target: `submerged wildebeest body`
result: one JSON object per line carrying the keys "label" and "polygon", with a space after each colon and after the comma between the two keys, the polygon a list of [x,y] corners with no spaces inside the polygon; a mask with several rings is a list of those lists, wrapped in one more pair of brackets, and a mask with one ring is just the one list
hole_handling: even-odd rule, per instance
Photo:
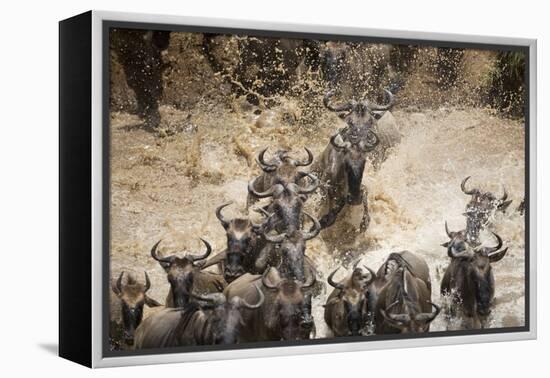
{"label": "submerged wildebeest body", "polygon": [[493,193],[481,191],[482,190],[475,188],[469,190],[466,186],[470,176],[468,176],[461,182],[461,190],[466,194],[472,196],[466,207],[464,215],[465,215],[467,220],[466,227],[466,235],[469,243],[479,245],[480,232],[488,226],[491,218],[497,211],[505,212],[513,200],[507,200],[508,195],[505,189],[501,198],[497,198]]}
{"label": "submerged wildebeest body", "polygon": [[469,243],[466,230],[455,232],[450,231],[445,223],[446,233],[451,240],[441,245],[447,249],[447,253],[451,260],[441,281],[441,294],[450,296],[451,302],[451,315],[455,315],[457,309],[461,310],[462,314],[467,322],[465,327],[472,328],[483,328],[490,313],[493,302],[495,290],[495,282],[491,264],[500,261],[505,255],[509,248],[503,248],[503,241],[497,234],[492,233],[497,240],[497,245],[493,247],[485,247],[481,245]]}
{"label": "submerged wildebeest body", "polygon": [[136,98],[138,115],[143,118],[149,127],[156,127],[160,124],[159,102],[162,96],[163,90],[162,75],[167,66],[162,59],[162,52],[168,48],[171,33],[167,31],[147,31],[123,29],[112,29],[110,36],[110,46],[117,56],[123,68],[128,86],[134,91]]}
{"label": "submerged wildebeest body", "polygon": [[329,296],[325,305],[324,316],[325,321],[334,336],[346,336],[351,335],[355,336],[364,333],[368,319],[367,292],[368,288],[376,276],[375,272],[365,266],[367,274],[364,273],[362,268],[356,263],[353,268],[352,273],[340,282],[334,282],[334,276],[340,267],[339,267],[330,274],[327,280],[334,289]]}
{"label": "submerged wildebeest body", "polygon": [[[434,319],[425,314],[429,313],[433,315],[432,308],[439,308],[434,305],[428,305],[425,301],[431,301],[431,280],[428,266],[424,259],[417,254],[407,251],[403,251],[390,254],[376,273],[376,277],[369,286],[367,294],[368,306],[372,310],[371,319],[375,326],[375,333],[422,332],[429,329],[429,322]],[[400,313],[399,322],[390,319]],[[408,273],[403,276],[403,270]],[[393,304],[391,309],[387,308]]]}
{"label": "submerged wildebeest body", "polygon": [[160,240],[151,248],[151,255],[161,266],[165,271],[167,275],[167,279],[170,285],[170,289],[166,299],[165,307],[182,307],[189,302],[189,294],[201,295],[207,293],[221,292],[227,284],[222,276],[217,274],[201,271],[202,266],[198,262],[207,258],[210,254],[212,249],[209,243],[201,238],[206,247],[206,252],[202,255],[197,256],[191,255],[187,255],[181,258],[175,255],[164,257],[158,256],[157,250],[161,240]]}
{"label": "submerged wildebeest body", "polygon": [[256,303],[259,296],[254,286],[259,285],[266,298],[258,311],[242,312],[244,324],[248,325],[241,330],[239,339],[243,342],[260,341],[271,341],[308,339],[315,327],[311,313],[311,296],[307,293],[315,282],[315,276],[303,283],[298,281],[281,278],[275,268],[267,269],[262,276],[246,274],[229,284],[224,292],[229,301],[235,297],[240,297],[250,303]]}
{"label": "submerged wildebeest body", "polygon": [[121,321],[123,329],[123,341],[128,344],[132,344],[134,339],[134,334],[136,329],[142,321],[144,313],[144,306],[153,307],[161,306],[158,302],[148,296],[147,293],[151,287],[151,283],[148,275],[145,271],[145,284],[138,283],[131,274],[127,274],[127,279],[125,284],[123,281],[124,271],[122,271],[112,288],[114,293],[120,301],[119,308],[121,319],[115,321]]}
{"label": "submerged wildebeest body", "polygon": [[233,344],[238,342],[241,328],[246,326],[242,317],[242,312],[249,311],[257,311],[263,303],[264,296],[260,289],[256,287],[259,297],[258,301],[252,304],[239,297],[234,297],[229,300],[221,293],[214,293],[202,296],[190,295],[196,302],[188,303],[185,307],[176,309],[168,308],[146,319],[136,331],[136,349],[158,348],[197,345]]}
{"label": "submerged wildebeest body", "polygon": [[[264,209],[273,215],[265,226],[265,229],[270,230],[274,228],[281,232],[291,232],[300,228],[300,217],[307,195],[313,193],[317,188],[319,184],[317,177],[307,172],[298,171],[298,167],[310,165],[313,161],[313,155],[310,150],[306,148],[308,155],[307,160],[303,161],[296,160],[290,157],[286,151],[279,152],[278,157],[279,161],[266,162],[264,156],[267,149],[265,149],[260,152],[257,160],[264,173],[251,181],[248,186],[249,195],[248,200],[249,205],[257,199],[262,198],[272,198],[272,202]],[[312,182],[309,184],[299,184],[307,176]]]}
{"label": "submerged wildebeest body", "polygon": [[346,205],[363,205],[363,214],[359,231],[364,232],[367,228],[370,221],[366,189],[362,184],[363,173],[365,168],[367,152],[375,148],[378,142],[378,138],[372,131],[356,129],[353,139],[361,141],[356,143],[342,142],[343,137],[337,134],[331,138],[331,142],[319,157],[312,169],[319,176],[322,196],[321,215],[320,221],[322,229],[333,225],[338,215]]}
{"label": "submerged wildebeest body", "polygon": [[375,330],[376,334],[398,333],[405,333],[410,332],[415,333],[428,332],[430,327],[430,323],[436,318],[440,311],[440,307],[435,304],[431,301],[431,291],[425,281],[416,276],[406,267],[400,267],[391,274],[386,284],[379,293],[375,309]]}
{"label": "submerged wildebeest body", "polygon": [[244,218],[236,218],[229,220],[224,217],[222,213],[223,209],[231,204],[231,202],[220,205],[216,210],[216,216],[226,231],[227,243],[227,248],[211,258],[201,267],[204,269],[213,265],[219,265],[220,270],[223,274],[225,281],[229,283],[245,273],[258,274],[262,274],[264,270],[258,271],[256,267],[256,261],[261,251],[266,247],[266,241],[263,235],[264,224],[255,224],[250,219]]}

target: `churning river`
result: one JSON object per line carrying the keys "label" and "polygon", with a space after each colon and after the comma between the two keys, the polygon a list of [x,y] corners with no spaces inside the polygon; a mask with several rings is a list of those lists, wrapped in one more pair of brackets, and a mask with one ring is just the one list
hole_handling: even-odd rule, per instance
{"label": "churning river", "polygon": [[[333,229],[308,242],[306,254],[314,260],[320,273],[318,279],[326,283],[327,275],[340,264],[344,265],[335,278],[340,279],[349,272],[350,262],[360,257],[363,263],[376,271],[389,253],[407,249],[423,256],[429,264],[432,281],[432,301],[440,304],[439,284],[449,259],[441,243],[447,241],[444,222],[454,231],[465,228],[464,209],[469,197],[460,191],[460,181],[467,176],[472,176],[468,185],[492,191],[499,196],[504,186],[513,202],[506,214],[497,214],[493,222],[495,230],[510,248],[504,259],[493,265],[496,283],[495,304],[488,327],[508,327],[524,325],[524,247],[524,218],[515,210],[524,196],[524,127],[522,122],[500,118],[488,110],[472,108],[442,108],[425,111],[398,109],[382,119],[401,134],[401,141],[388,151],[387,158],[376,168],[368,164],[362,180],[368,189],[371,223],[366,232],[353,240],[335,242]],[[165,273],[149,253],[153,244],[162,238],[161,253],[203,252],[199,236],[209,241],[217,252],[225,248],[225,233],[214,214],[215,208],[224,202],[235,201],[223,211],[227,218],[246,215],[247,181],[261,173],[253,159],[261,148],[270,147],[268,154],[281,147],[290,148],[294,156],[305,158],[304,146],[310,148],[317,157],[343,123],[335,114],[324,110],[314,125],[304,126],[292,121],[300,116],[290,100],[257,116],[239,102],[230,109],[207,104],[188,113],[165,105],[161,107],[162,118],[179,132],[158,135],[142,129],[138,118],[125,113],[112,113],[111,118],[111,200],[111,277],[116,277],[121,270],[132,272],[141,280],[146,269],[152,280],[151,296],[163,303],[169,288]],[[326,284],[325,292],[312,300],[318,338],[327,335],[322,306],[332,288]],[[432,323],[431,332],[459,327],[440,316]],[[317,197],[308,200],[305,210],[317,214]],[[357,209],[349,209],[344,215],[352,224],[357,217]],[[489,246],[495,244],[490,236],[485,235]],[[259,215],[252,211],[249,215],[259,221]],[[350,227],[340,224],[334,227]]]}

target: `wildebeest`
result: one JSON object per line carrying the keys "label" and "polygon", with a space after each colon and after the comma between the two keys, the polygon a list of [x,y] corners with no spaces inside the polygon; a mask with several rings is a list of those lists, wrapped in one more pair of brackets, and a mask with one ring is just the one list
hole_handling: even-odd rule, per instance
{"label": "wildebeest", "polygon": [[161,239],[151,248],[151,255],[161,266],[165,270],[170,287],[168,295],[166,299],[166,307],[182,307],[188,303],[190,293],[198,295],[207,293],[222,292],[227,284],[221,275],[215,274],[209,272],[201,271],[201,266],[198,262],[205,259],[210,255],[212,248],[208,242],[201,238],[206,247],[206,251],[203,255],[195,256],[189,254],[181,258],[175,255],[171,255],[166,257],[160,257],[157,252]]}
{"label": "wildebeest", "polygon": [[261,307],[258,311],[251,311],[242,313],[244,323],[248,325],[241,330],[240,341],[270,341],[308,339],[315,326],[311,314],[311,298],[308,291],[315,283],[315,277],[311,277],[305,282],[281,278],[276,269],[270,268],[265,271],[263,275],[255,275],[245,274],[227,286],[224,292],[229,300],[235,297],[240,297],[251,303],[257,302],[259,295],[254,287],[258,283],[262,285],[261,289],[265,296],[265,300]]}
{"label": "wildebeest", "polygon": [[482,191],[476,188],[469,189],[465,186],[470,177],[469,175],[461,183],[461,190],[466,194],[472,196],[466,207],[464,215],[467,217],[467,224],[466,231],[468,240],[470,243],[479,244],[479,238],[481,230],[485,228],[488,224],[492,215],[497,211],[505,212],[513,200],[507,200],[508,195],[505,189],[501,198],[497,198],[493,193]]}
{"label": "wildebeest", "polygon": [[255,285],[259,298],[256,303],[250,304],[245,300],[239,297],[234,297],[228,300],[222,293],[213,293],[201,296],[190,295],[196,302],[189,303],[183,308],[174,309],[168,308],[146,319],[136,331],[135,349],[159,348],[192,345],[233,344],[239,342],[239,333],[246,324],[243,320],[242,313],[248,311],[258,311],[264,301],[264,293]]}
{"label": "wildebeest", "polygon": [[111,49],[116,52],[119,61],[123,67],[128,86],[134,91],[136,98],[138,115],[143,118],[149,127],[156,127],[160,124],[159,102],[162,96],[163,90],[162,75],[167,65],[162,59],[162,51],[168,48],[170,37],[170,31],[146,31],[116,28],[110,34]]}
{"label": "wildebeest", "polygon": [[333,335],[337,336],[360,335],[364,330],[368,319],[367,316],[368,311],[366,295],[368,288],[376,276],[375,272],[365,266],[369,274],[365,274],[362,268],[357,266],[359,261],[353,266],[352,273],[340,282],[335,282],[334,277],[340,267],[333,271],[326,280],[334,289],[329,296],[325,305],[324,318]]}
{"label": "wildebeest", "polygon": [[314,223],[309,231],[299,230],[295,229],[290,231],[275,235],[264,233],[264,238],[273,245],[264,249],[256,262],[256,266],[259,271],[263,272],[268,265],[276,267],[283,278],[294,279],[303,282],[306,280],[307,271],[309,275],[316,276],[316,271],[313,262],[305,256],[306,246],[306,242],[316,237],[321,230],[321,226],[316,218],[306,212],[302,212]]}
{"label": "wildebeest", "polygon": [[424,280],[414,275],[408,267],[401,266],[391,274],[387,282],[379,293],[375,310],[375,334],[418,332],[428,332],[430,327],[430,323],[436,318],[440,311],[440,307],[431,301],[431,290]]}
{"label": "wildebeest", "polygon": [[216,209],[216,216],[226,231],[227,243],[227,248],[207,261],[202,267],[204,269],[210,266],[218,264],[225,280],[229,283],[245,273],[263,273],[256,270],[256,260],[262,250],[266,245],[266,241],[263,235],[264,224],[256,224],[247,218],[241,218],[227,219],[223,216],[222,211],[225,207],[229,206],[232,202],[228,202],[223,204]]}
{"label": "wildebeest", "polygon": [[335,221],[338,215],[345,205],[363,205],[363,214],[359,230],[363,232],[367,229],[370,219],[368,211],[367,194],[362,182],[366,161],[366,154],[377,146],[379,142],[378,136],[371,129],[353,127],[344,132],[344,135],[336,134],[331,138],[330,142],[313,166],[312,171],[316,173],[320,179],[323,202],[321,212],[322,216],[320,222],[322,228],[330,227]]}
{"label": "wildebeest", "polygon": [[[313,193],[319,185],[319,181],[316,176],[306,172],[297,171],[297,167],[310,165],[313,160],[313,154],[306,148],[308,155],[308,160],[304,161],[297,161],[291,158],[286,154],[281,155],[281,164],[274,164],[265,162],[264,158],[265,148],[259,155],[258,160],[260,165],[264,171],[264,174],[257,178],[250,181],[248,186],[249,198],[265,198],[272,197],[272,202],[265,209],[274,215],[265,227],[269,229],[275,228],[282,232],[291,232],[299,228],[299,222],[305,200],[307,195]],[[310,179],[311,183],[303,185],[299,181],[306,177]]]}
{"label": "wildebeest", "polygon": [[389,90],[385,89],[385,94],[388,98],[388,103],[381,105],[365,98],[359,101],[353,100],[337,105],[330,104],[330,100],[335,93],[332,91],[327,92],[323,99],[323,103],[328,110],[339,113],[343,113],[342,117],[345,123],[351,128],[373,128],[376,120],[380,118],[383,112],[389,110],[393,105],[395,100],[393,95]]}
{"label": "wildebeest", "polygon": [[147,272],[145,272],[145,284],[138,283],[131,274],[127,274],[127,279],[124,285],[123,280],[124,271],[122,271],[119,276],[114,285],[112,285],[112,290],[120,301],[120,315],[122,319],[123,333],[123,341],[128,344],[132,344],[134,339],[134,332],[141,322],[143,318],[144,309],[144,305],[151,307],[161,306],[158,302],[148,296],[147,291],[151,288],[151,283]]}
{"label": "wildebeest", "polygon": [[451,260],[441,281],[441,293],[451,297],[451,315],[455,314],[457,309],[461,310],[467,321],[466,326],[470,328],[483,328],[487,318],[490,313],[495,291],[495,283],[491,263],[500,261],[507,252],[508,248],[502,249],[503,242],[500,236],[495,233],[492,233],[497,240],[497,245],[493,247],[486,247],[482,245],[472,245],[468,240],[466,231],[450,232],[445,222],[446,233],[450,240],[441,245],[447,249],[447,253]]}

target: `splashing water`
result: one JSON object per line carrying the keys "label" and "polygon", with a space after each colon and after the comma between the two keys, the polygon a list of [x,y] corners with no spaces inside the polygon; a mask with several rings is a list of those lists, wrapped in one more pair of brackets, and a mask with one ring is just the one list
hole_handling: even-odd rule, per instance
{"label": "splashing water", "polygon": [[[122,269],[135,272],[148,271],[152,280],[151,297],[163,302],[169,288],[164,271],[149,255],[150,247],[160,239],[164,239],[159,251],[166,254],[203,251],[199,237],[209,240],[217,253],[225,248],[225,233],[214,214],[215,208],[223,202],[234,201],[225,211],[227,218],[246,214],[247,181],[261,172],[254,162],[255,153],[269,145],[271,153],[280,147],[290,148],[296,156],[302,156],[305,145],[318,156],[327,144],[330,137],[343,124],[333,113],[323,112],[313,127],[294,123],[296,105],[286,98],[280,105],[256,115],[236,103],[231,108],[211,107],[187,113],[168,106],[161,106],[163,121],[177,126],[180,132],[161,138],[140,128],[138,119],[125,113],[113,113],[111,119],[112,139],[111,276],[116,276]],[[500,194],[503,184],[514,202],[506,214],[497,214],[493,220],[494,228],[510,249],[504,259],[493,265],[496,283],[495,305],[488,326],[495,328],[524,325],[524,218],[513,210],[524,196],[524,130],[521,122],[497,118],[487,110],[443,108],[419,113],[398,110],[393,113],[397,128],[402,136],[401,142],[390,150],[379,170],[367,165],[363,180],[368,190],[371,223],[365,234],[358,236],[349,246],[335,248],[329,232],[308,242],[307,254],[316,264],[323,283],[332,270],[343,263],[349,268],[351,260],[362,258],[363,263],[376,271],[389,253],[407,249],[423,256],[429,265],[432,281],[432,301],[440,304],[439,283],[449,259],[440,244],[448,240],[443,226],[446,219],[452,231],[465,228],[465,218],[461,215],[469,198],[460,191],[460,182],[466,176],[472,176],[470,184]],[[312,300],[318,338],[328,336],[322,306],[331,290],[330,286]],[[449,326],[441,315],[432,324],[431,331],[445,330]],[[314,197],[307,201],[306,210],[316,214],[318,198]],[[346,209],[350,219],[356,218],[356,209]],[[343,279],[344,273],[340,270],[335,279]],[[494,242],[486,234],[488,245]],[[251,211],[250,217],[260,217]]]}

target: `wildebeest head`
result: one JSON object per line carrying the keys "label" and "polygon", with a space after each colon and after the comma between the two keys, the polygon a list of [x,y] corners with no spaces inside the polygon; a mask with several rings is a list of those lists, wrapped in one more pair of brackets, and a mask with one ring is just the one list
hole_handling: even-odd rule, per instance
{"label": "wildebeest head", "polygon": [[[460,276],[458,281],[467,284],[468,288],[461,288],[462,295],[475,297],[478,314],[487,316],[490,312],[490,308],[494,283],[492,277],[491,270],[492,272],[491,263],[500,261],[504,257],[507,252],[508,248],[502,249],[503,242],[500,236],[493,232],[493,234],[497,241],[497,245],[493,247],[486,247],[482,245],[473,246],[467,241],[466,231],[453,232],[448,229],[447,223],[445,223],[446,233],[451,240],[442,244],[447,250],[447,255],[456,261],[454,271],[451,273],[457,277]],[[461,298],[465,300],[475,299],[473,298]]]}
{"label": "wildebeest head", "polygon": [[330,141],[333,148],[341,154],[341,160],[342,168],[346,178],[347,190],[347,202],[352,205],[359,205],[362,201],[362,197],[361,184],[366,161],[366,154],[377,146],[379,142],[378,136],[371,129],[361,129],[353,128],[344,138],[340,133],[333,136]]}
{"label": "wildebeest head", "polygon": [[409,285],[414,285],[414,277],[407,268],[401,268],[394,273],[394,277],[398,279],[396,283],[398,286],[398,294],[395,301],[380,311],[385,321],[394,328],[399,329],[401,333],[406,333],[410,332],[415,333],[428,332],[430,324],[437,316],[440,312],[440,307],[431,301],[427,301],[431,306],[432,312],[422,312],[421,299],[413,289],[409,289]]}
{"label": "wildebeest head", "polygon": [[245,299],[237,296],[227,300],[224,294],[220,293],[213,293],[200,296],[195,295],[191,295],[192,299],[207,303],[200,306],[204,310],[210,310],[209,319],[208,335],[203,335],[211,344],[234,344],[238,342],[240,328],[246,326],[242,317],[241,311],[246,309],[251,310],[257,310],[263,305],[265,298],[264,294],[257,285],[254,285],[259,295],[259,299],[257,303],[253,304],[249,304]]}
{"label": "wildebeest head", "polygon": [[481,191],[482,190],[475,188],[469,189],[465,186],[471,176],[467,176],[461,183],[461,190],[466,194],[472,197],[466,206],[466,210],[464,214],[467,218],[467,230],[473,239],[476,239],[479,235],[481,228],[485,227],[489,219],[493,212],[500,211],[505,212],[513,200],[507,200],[508,194],[504,188],[502,198],[497,198],[493,193]]}
{"label": "wildebeest head", "polygon": [[265,154],[269,148],[265,148],[257,155],[256,162],[265,173],[275,173],[274,183],[281,183],[296,182],[303,176],[297,176],[298,172],[296,168],[298,167],[309,166],[313,161],[313,153],[306,146],[304,148],[308,156],[305,160],[299,160],[292,157],[287,150],[279,150],[276,155],[276,158],[267,163],[265,158]]}
{"label": "wildebeest head", "polygon": [[262,277],[262,283],[265,288],[274,294],[273,300],[270,304],[269,313],[266,317],[266,322],[271,328],[276,330],[278,335],[284,340],[292,340],[305,339],[309,338],[313,325],[313,320],[311,316],[311,297],[307,290],[311,288],[315,283],[316,279],[314,275],[310,276],[306,282],[281,278],[277,275],[271,275],[271,279],[267,278],[270,268],[267,268]]}
{"label": "wildebeest head", "polygon": [[313,193],[319,185],[319,181],[317,177],[312,174],[299,171],[298,175],[300,178],[307,177],[311,180],[310,184],[303,186],[294,182],[284,183],[276,183],[264,192],[259,192],[254,189],[255,179],[249,182],[248,188],[249,192],[258,198],[263,198],[272,197],[273,201],[269,207],[272,213],[276,213],[273,221],[279,224],[283,224],[289,233],[299,228],[299,219],[303,206],[307,194]]}
{"label": "wildebeest head", "polygon": [[188,303],[189,295],[191,291],[195,274],[200,271],[200,265],[198,262],[205,259],[210,255],[212,248],[210,244],[205,240],[201,238],[201,241],[206,245],[206,250],[204,254],[197,256],[191,255],[187,255],[181,258],[175,255],[164,257],[158,256],[157,251],[160,240],[151,248],[151,255],[161,266],[167,274],[167,278],[171,288],[174,306],[177,308],[182,307]]}
{"label": "wildebeest head", "polygon": [[155,307],[161,304],[148,297],[147,292],[151,288],[151,283],[147,273],[145,271],[145,284],[138,283],[132,275],[128,274],[126,283],[123,285],[123,279],[124,271],[122,271],[112,288],[113,291],[121,301],[122,318],[124,330],[124,341],[129,344],[133,344],[134,333],[136,329],[141,322],[143,317],[143,308],[146,303],[150,307]]}
{"label": "wildebeest head", "polygon": [[268,234],[264,234],[265,239],[271,243],[279,244],[279,249],[282,260],[281,266],[278,268],[284,277],[304,282],[305,278],[304,263],[306,245],[306,241],[312,239],[318,235],[321,230],[321,226],[318,220],[314,217],[306,212],[303,213],[313,222],[313,226],[310,231],[306,231],[295,229],[291,231],[274,235]]}
{"label": "wildebeest head", "polygon": [[245,266],[253,266],[254,252],[258,247],[261,242],[261,233],[265,224],[255,224],[250,219],[242,218],[236,218],[229,220],[223,216],[222,211],[225,207],[229,206],[232,202],[228,202],[219,206],[216,210],[216,216],[226,231],[227,242],[227,246],[224,269],[224,277],[229,284],[232,281],[247,272]]}
{"label": "wildebeest head", "polygon": [[387,103],[383,105],[378,104],[365,98],[359,101],[354,100],[338,105],[332,105],[330,102],[331,97],[334,95],[334,91],[330,91],[323,97],[323,102],[326,108],[335,112],[348,112],[343,117],[344,120],[349,127],[369,128],[373,126],[376,120],[380,118],[383,112],[388,110],[394,105],[394,96],[389,90],[384,89],[385,94],[388,99]]}
{"label": "wildebeest head", "polygon": [[354,266],[351,276],[344,283],[334,282],[334,276],[340,267],[334,270],[327,279],[328,283],[333,287],[340,290],[339,294],[337,298],[343,302],[344,315],[346,319],[349,334],[356,336],[360,334],[364,326],[368,310],[366,294],[368,286],[373,282],[376,277],[376,273],[369,268],[364,266],[369,274],[365,274],[362,268],[358,267],[359,260]]}

